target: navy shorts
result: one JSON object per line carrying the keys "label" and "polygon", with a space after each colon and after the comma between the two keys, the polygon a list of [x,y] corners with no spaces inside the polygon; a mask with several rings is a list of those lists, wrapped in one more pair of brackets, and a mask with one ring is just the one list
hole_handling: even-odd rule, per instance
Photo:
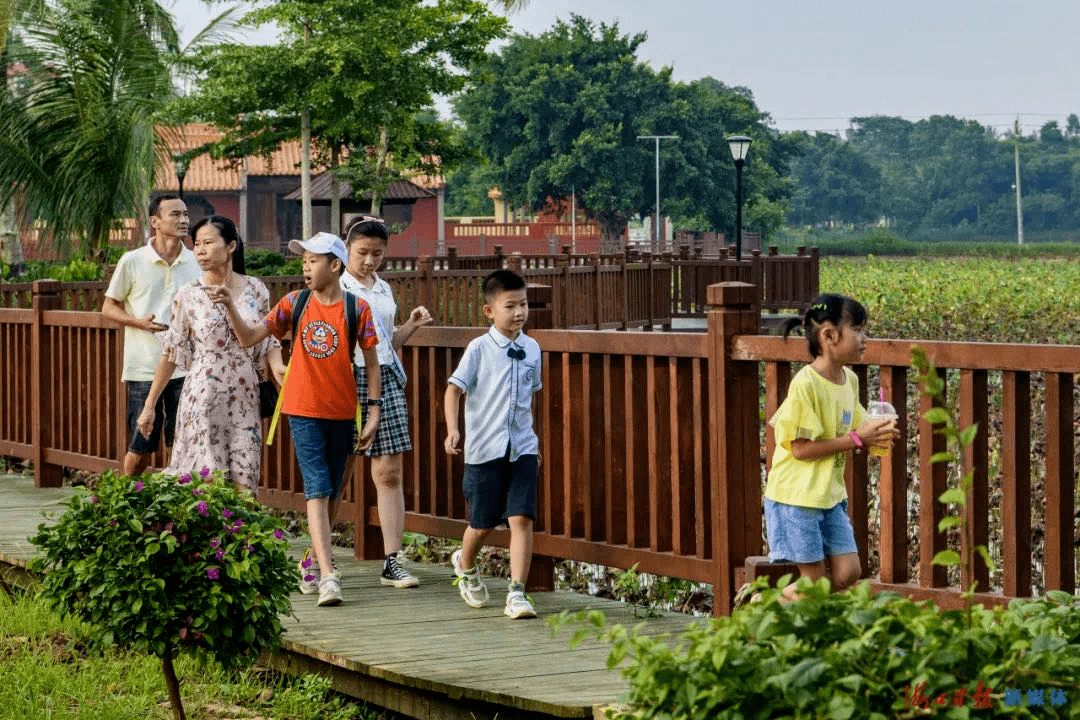
{"label": "navy shorts", "polygon": [[480,464],[466,464],[463,481],[464,494],[469,508],[469,526],[475,529],[489,529],[497,526],[508,518],[515,516],[527,516],[535,520],[538,471],[538,455],[523,455],[514,461],[509,461],[509,454],[503,458]]}
{"label": "navy shorts", "polygon": [[812,564],[822,561],[827,556],[832,556],[858,553],[852,526],[847,513],[847,500],[842,501],[828,509],[796,506],[777,502],[765,498],[765,509],[767,535],[770,552],[769,557],[771,562],[791,562],[799,564]]}
{"label": "navy shorts", "polygon": [[327,497],[333,499],[339,495],[343,483],[346,461],[352,449],[351,443],[355,420],[337,420],[289,415],[289,426],[298,464],[301,470],[306,500]]}
{"label": "navy shorts", "polygon": [[127,420],[131,437],[129,452],[142,455],[151,454],[158,450],[163,432],[166,446],[171,448],[174,442],[177,412],[184,381],[182,377],[169,381],[157,399],[154,424],[149,438],[144,437],[137,429],[138,417],[142,412],[152,384],[148,381],[127,381]]}

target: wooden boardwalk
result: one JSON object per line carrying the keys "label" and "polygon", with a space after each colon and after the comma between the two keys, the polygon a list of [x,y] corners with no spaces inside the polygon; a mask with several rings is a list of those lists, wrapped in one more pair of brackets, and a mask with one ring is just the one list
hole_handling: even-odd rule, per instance
{"label": "wooden boardwalk", "polygon": [[[397,590],[379,585],[380,562],[353,562],[350,552],[338,550],[345,604],[335,608],[317,608],[313,596],[292,595],[295,618],[284,618],[283,650],[266,662],[294,674],[317,672],[331,676],[337,690],[410,717],[427,719],[522,719],[595,717],[598,708],[615,702],[626,686],[618,672],[606,670],[607,646],[589,639],[573,650],[569,650],[570,629],[553,636],[543,618],[567,610],[590,608],[604,610],[610,624],[636,625],[641,622],[625,604],[566,592],[533,593],[540,619],[512,621],[501,615],[506,582],[488,579],[493,605],[477,610],[464,605],[451,583],[452,571],[446,567],[414,564],[409,567],[421,581],[420,588]],[[56,510],[72,489],[34,489],[31,478],[0,474],[0,576],[12,582],[26,582],[24,567],[35,551],[26,539],[43,519],[41,513]],[[650,634],[678,634],[691,619],[686,614],[666,613],[648,620],[644,630]]]}

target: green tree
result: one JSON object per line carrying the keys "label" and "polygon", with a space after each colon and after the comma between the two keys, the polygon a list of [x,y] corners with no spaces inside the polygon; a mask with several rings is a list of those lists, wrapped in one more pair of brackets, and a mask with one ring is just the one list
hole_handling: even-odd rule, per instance
{"label": "green tree", "polygon": [[510,203],[538,210],[554,203],[568,206],[571,192],[576,193],[578,206],[602,229],[604,251],[618,250],[629,217],[655,212],[655,146],[638,138],[642,135],[678,135],[680,140],[662,143],[660,159],[663,190],[662,211],[677,218],[704,219],[716,228],[734,230],[734,167],[724,138],[739,131],[753,135],[767,161],[747,163],[747,205],[783,202],[787,184],[773,165],[775,146],[766,127],[767,116],[756,107],[748,90],[728,87],[710,77],[690,84],[672,83],[669,67],[656,71],[636,56],[646,34],[621,34],[618,25],[597,24],[576,14],[538,36],[518,35],[480,68],[486,79],[455,101],[455,110],[465,124],[470,143],[490,160],[492,176]]}
{"label": "green tree", "polygon": [[267,154],[285,140],[304,139],[304,114],[308,112],[311,137],[336,176],[340,163],[356,194],[373,190],[377,197],[393,177],[394,168],[453,161],[457,152],[446,129],[421,111],[431,108],[434,95],[453,95],[469,81],[466,68],[482,57],[487,43],[504,32],[505,20],[490,13],[484,3],[472,0],[279,0],[247,14],[240,22],[252,27],[275,22],[282,30],[280,44],[268,46],[218,45],[202,53],[196,64],[200,80],[198,91],[177,105],[177,116],[210,121],[226,132],[223,140],[208,148],[214,155],[237,158],[250,154]]}
{"label": "green tree", "polygon": [[804,225],[835,221],[843,223],[863,223],[875,220],[881,215],[882,171],[853,142],[845,142],[836,136],[828,133],[800,133],[799,141],[804,153],[792,163],[792,175],[797,184],[792,200],[791,221]]}

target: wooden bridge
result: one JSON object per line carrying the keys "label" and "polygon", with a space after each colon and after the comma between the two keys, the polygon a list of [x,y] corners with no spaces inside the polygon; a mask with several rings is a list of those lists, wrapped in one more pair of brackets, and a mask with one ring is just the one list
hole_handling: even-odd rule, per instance
{"label": "wooden bridge", "polygon": [[[729,613],[734,592],[746,574],[761,571],[754,558],[763,554],[761,495],[772,435],[762,422],[782,401],[794,369],[807,358],[803,340],[759,336],[760,304],[753,285],[728,283],[708,286],[707,333],[529,330],[543,349],[543,389],[534,405],[543,455],[531,591],[551,590],[553,558],[567,558],[712,584],[715,614]],[[957,578],[930,562],[951,541],[937,526],[945,509],[936,500],[949,481],[945,467],[930,460],[941,449],[941,436],[918,418],[931,404],[918,396],[908,367],[910,340],[869,340],[862,365],[856,367],[864,400],[879,387],[901,413],[899,450],[881,464],[856,455],[847,465],[849,508],[865,572],[875,586],[956,606],[963,586],[977,581],[980,600],[996,605],[1031,595],[1036,588],[1076,591],[1075,534],[1074,375],[1080,371],[1080,347],[919,342],[943,371],[964,425],[977,422],[979,430],[967,456],[975,475],[967,509],[975,543],[990,545],[999,562],[992,576],[979,558]],[[33,309],[0,309],[0,454],[33,459],[37,486],[59,485],[64,466],[97,471],[115,467],[126,442],[120,369],[121,335],[97,314],[61,310],[60,284],[42,280],[34,286]],[[447,377],[478,328],[442,327],[420,329],[403,349],[414,451],[405,457],[406,530],[459,538],[467,520],[460,486],[461,460],[444,455],[441,400]],[[300,478],[286,432],[265,450],[260,497],[268,505],[299,509],[303,502]],[[356,524],[356,560],[382,557],[374,490],[361,466],[344,491],[346,506]]]}
{"label": "wooden bridge", "polygon": [[[284,632],[282,650],[260,661],[291,674],[316,673],[330,677],[336,690],[377,706],[424,720],[483,720],[501,718],[528,720],[599,717],[599,709],[615,702],[627,685],[618,672],[606,669],[607,647],[590,638],[573,650],[569,649],[570,629],[553,636],[543,618],[567,610],[597,609],[603,611],[611,624],[638,625],[644,622],[646,635],[678,634],[691,619],[679,613],[662,613],[645,621],[622,603],[563,592],[533,592],[539,621],[510,621],[501,614],[502,581],[488,579],[493,601],[490,607],[475,610],[464,605],[451,583],[452,571],[447,567],[416,564],[409,566],[422,583],[418,589],[397,590],[379,585],[382,562],[339,559],[345,603],[335,608],[317,608],[313,596],[292,595],[294,617],[282,617]],[[26,476],[0,475],[0,503],[5,521],[0,525],[0,582],[27,585],[34,579],[24,570],[35,549],[26,540],[43,520],[42,513],[62,513],[62,501],[75,491],[70,488],[38,489]],[[302,556],[303,546],[295,544],[294,556]]]}

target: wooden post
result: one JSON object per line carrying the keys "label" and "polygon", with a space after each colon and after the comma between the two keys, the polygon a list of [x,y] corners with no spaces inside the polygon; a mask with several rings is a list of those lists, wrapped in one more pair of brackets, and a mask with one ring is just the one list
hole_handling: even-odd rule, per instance
{"label": "wooden post", "polygon": [[629,326],[630,316],[630,309],[629,305],[630,293],[630,280],[629,271],[627,263],[627,256],[625,252],[620,252],[615,254],[615,263],[619,268],[620,286],[619,300],[621,307],[620,315],[621,321],[621,330],[627,330]]}
{"label": "wooden post", "polygon": [[496,258],[496,269],[502,269],[504,266],[504,246],[500,244],[496,244],[494,247],[494,254]]}
{"label": "wooden post", "polygon": [[730,614],[735,592],[734,569],[743,565],[747,556],[761,555],[761,483],[758,404],[758,363],[733,361],[731,355],[736,336],[756,334],[761,319],[754,303],[755,288],[748,283],[727,282],[710,285],[707,292],[709,309],[707,315],[710,410],[709,435],[711,465],[710,474],[713,526],[712,550],[713,572],[713,616]]}
{"label": "wooden post", "polygon": [[556,259],[556,268],[561,271],[559,278],[559,288],[553,292],[553,306],[552,310],[553,320],[553,327],[564,329],[568,327],[569,305],[571,295],[570,286],[570,277],[571,255],[568,253]]}
{"label": "wooden post", "polygon": [[[751,258],[750,281],[756,288],[756,302],[759,313],[762,311],[763,306],[767,306],[764,283],[763,270],[763,262],[760,249],[755,248],[751,252]],[[769,308],[770,310],[775,312],[775,309]]]}
{"label": "wooden post", "polygon": [[346,478],[346,482],[351,483],[352,491],[351,495],[354,502],[354,560],[377,560],[385,558],[385,550],[380,526],[369,522],[373,511],[377,513],[378,504],[377,491],[373,482],[366,482],[367,473],[370,466],[370,460],[362,456],[354,465],[354,471],[351,478]]}
{"label": "wooden post", "polygon": [[454,246],[447,247],[446,263],[447,261],[447,270],[453,270],[457,269],[457,248]]}
{"label": "wooden post", "polygon": [[31,333],[32,346],[31,351],[32,364],[31,371],[31,406],[34,410],[31,428],[31,458],[34,468],[35,487],[61,487],[63,478],[63,467],[46,463],[45,455],[52,442],[52,430],[54,390],[51,368],[54,339],[53,334],[45,328],[43,315],[44,311],[61,309],[61,283],[53,279],[42,279],[33,282],[32,308],[34,312]]}
{"label": "wooden post", "polygon": [[591,275],[593,283],[593,323],[596,330],[601,330],[601,305],[602,301],[601,280],[601,258],[599,253],[592,253],[590,256],[590,262],[593,267],[593,272]]}
{"label": "wooden post", "polygon": [[531,329],[553,329],[553,289],[551,285],[528,283],[526,288],[529,311],[527,326]]}
{"label": "wooden post", "polygon": [[[433,260],[430,256],[425,255],[418,258],[417,263],[418,270],[420,274],[419,281],[420,286],[417,293],[416,304],[425,306],[429,311],[437,324],[448,324],[446,320],[441,318],[440,314],[442,310],[438,304],[435,290]],[[448,248],[449,253],[455,248]]]}
{"label": "wooden post", "polygon": [[520,252],[515,252],[507,259],[507,269],[523,277],[524,277],[523,268],[523,260]]}

